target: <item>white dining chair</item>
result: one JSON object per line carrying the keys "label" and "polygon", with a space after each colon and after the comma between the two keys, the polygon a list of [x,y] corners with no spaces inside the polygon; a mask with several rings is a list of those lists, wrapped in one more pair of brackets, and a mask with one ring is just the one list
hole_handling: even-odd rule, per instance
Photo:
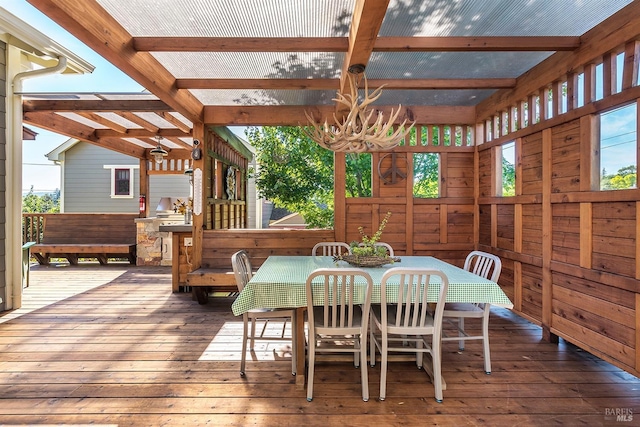
{"label": "white dining chair", "polygon": [[[443,336],[442,341],[458,341],[459,345],[459,350],[464,350],[466,340],[483,340],[483,346],[484,368],[486,374],[491,374],[491,365],[488,327],[490,314],[490,304],[474,303],[446,303],[444,311],[444,316],[445,320],[454,324],[458,332],[458,336],[452,337],[447,337]],[[485,278],[497,283],[501,272],[502,263],[498,256],[488,253],[480,251],[471,251],[465,260],[464,269]],[[471,318],[482,319],[481,334],[470,335],[465,328],[465,320]]]}
{"label": "white dining chair", "polygon": [[[386,271],[381,280],[380,291],[381,301],[380,305],[372,305],[370,319],[370,361],[372,368],[376,362],[376,349],[381,353],[380,401],[386,399],[386,387],[388,356],[389,352],[415,353],[418,368],[423,368],[423,354],[430,354],[432,361],[432,371],[436,402],[443,402],[443,391],[441,369],[441,343],[442,319],[448,287],[448,278],[443,272],[434,269],[395,267]],[[431,311],[428,299],[429,287],[436,285],[431,283],[432,277],[440,288],[435,308]],[[393,295],[396,302],[388,302],[389,295]]]}
{"label": "white dining chair", "polygon": [[[393,247],[389,244],[384,242],[376,242],[375,244],[374,242],[374,247],[384,247],[386,250],[388,255],[392,257],[395,256]],[[364,243],[360,243],[359,246],[362,247],[366,245]]]}
{"label": "white dining chair", "polygon": [[[307,400],[312,402],[316,353],[353,353],[356,364],[361,369],[362,399],[367,402],[369,398],[367,367],[367,331],[373,282],[371,276],[362,269],[354,268],[321,268],[314,271],[309,275],[306,281],[306,286],[308,321],[308,357]],[[358,303],[362,299],[362,304]]]}
{"label": "white dining chair", "polygon": [[[250,341],[250,350],[253,351],[255,340],[278,341],[291,341],[292,375],[296,375],[296,351],[295,328],[295,309],[268,309],[253,309],[243,314],[243,334],[242,351],[240,371],[241,376],[245,376],[245,371],[247,347],[247,341]],[[231,260],[238,291],[241,292],[252,277],[252,266],[248,255],[246,251],[242,250],[232,254]],[[282,321],[283,325],[279,335],[275,336],[265,334],[268,324],[270,320]],[[284,336],[287,322],[291,322],[291,337]],[[263,325],[259,335],[256,335],[256,323],[261,321]],[[249,332],[249,323],[251,324],[250,333]]]}
{"label": "white dining chair", "polygon": [[334,256],[345,255],[350,254],[350,247],[347,243],[341,242],[320,242],[315,245],[312,249],[312,256]]}

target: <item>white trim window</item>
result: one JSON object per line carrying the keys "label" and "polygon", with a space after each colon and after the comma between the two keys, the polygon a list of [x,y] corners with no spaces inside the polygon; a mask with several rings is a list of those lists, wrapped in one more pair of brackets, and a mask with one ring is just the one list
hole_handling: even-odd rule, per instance
{"label": "white trim window", "polygon": [[103,165],[104,169],[109,169],[111,178],[110,193],[111,198],[133,198],[135,193],[133,185],[134,185],[134,170],[139,169],[139,165]]}

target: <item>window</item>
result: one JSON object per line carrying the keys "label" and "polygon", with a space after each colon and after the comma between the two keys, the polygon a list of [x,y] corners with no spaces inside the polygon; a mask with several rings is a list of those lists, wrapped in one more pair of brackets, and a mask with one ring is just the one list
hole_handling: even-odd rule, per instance
{"label": "window", "polygon": [[499,195],[506,197],[515,196],[515,142],[510,142],[503,145],[499,151],[501,152],[501,184],[499,190]]}
{"label": "window", "polygon": [[115,179],[115,186],[114,195],[130,195],[130,169],[114,169]]}
{"label": "window", "polygon": [[635,103],[600,114],[600,190],[611,190],[637,188],[637,159],[636,155],[637,137],[636,131],[637,121],[637,108]]}
{"label": "window", "polygon": [[413,183],[413,196],[417,198],[435,198],[439,197],[439,155],[435,153],[415,153],[413,158],[414,160]]}
{"label": "window", "polygon": [[135,192],[134,187],[133,178],[135,169],[139,169],[139,165],[104,165],[104,169],[110,170],[111,179],[110,192],[111,198],[133,198]]}

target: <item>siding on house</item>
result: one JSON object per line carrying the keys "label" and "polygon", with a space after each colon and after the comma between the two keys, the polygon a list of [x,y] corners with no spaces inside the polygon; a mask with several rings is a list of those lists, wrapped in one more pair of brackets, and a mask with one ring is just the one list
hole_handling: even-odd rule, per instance
{"label": "siding on house", "polygon": [[[7,109],[6,88],[7,63],[6,58],[6,43],[0,41],[0,295],[6,295],[6,225],[6,214],[5,210],[7,205],[6,176],[6,113]],[[0,305],[0,311],[4,311],[6,308],[4,300]]]}
{"label": "siding on house", "polygon": [[[111,198],[111,169],[105,169],[104,165],[126,166],[139,166],[139,160],[135,158],[84,142],[80,142],[65,151],[62,182],[63,190],[63,211],[67,213],[134,213],[139,211],[139,193],[140,173],[139,169],[134,169],[132,183],[133,193],[132,197],[122,198]],[[150,210],[150,216],[155,216],[155,209],[161,195],[184,197],[189,196],[189,181],[187,176],[180,175],[170,176],[150,176],[150,193],[147,199]]]}

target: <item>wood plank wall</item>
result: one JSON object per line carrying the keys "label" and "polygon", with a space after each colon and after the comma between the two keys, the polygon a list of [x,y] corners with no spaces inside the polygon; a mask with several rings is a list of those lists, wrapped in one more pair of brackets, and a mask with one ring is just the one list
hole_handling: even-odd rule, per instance
{"label": "wood plank wall", "polygon": [[[376,232],[381,221],[388,211],[392,213],[380,240],[391,244],[397,255],[426,255],[435,256],[461,266],[467,253],[474,249],[475,234],[474,229],[475,212],[474,199],[474,173],[475,151],[470,128],[445,125],[429,126],[417,125],[419,145],[406,144],[394,149],[395,157],[379,153],[372,153],[372,197],[336,199],[336,212],[335,221],[336,239],[347,243],[362,240],[358,228],[362,227],[365,234],[370,236]],[[438,153],[440,169],[440,197],[431,199],[413,198],[413,154],[427,152]],[[442,135],[457,132],[465,136],[456,144],[444,146]],[[395,165],[400,171],[395,183],[381,177],[384,172]],[[345,182],[337,179],[345,174],[344,162],[336,161],[336,187],[343,186]],[[426,135],[436,139],[428,142]],[[336,153],[337,158],[344,154]]]}
{"label": "wood plank wall", "polygon": [[[478,107],[478,248],[498,254],[504,260],[501,284],[514,303],[516,312],[542,326],[544,338],[551,340],[561,337],[637,376],[640,369],[640,189],[598,191],[599,113],[631,103],[640,104],[640,92],[637,77],[640,66],[636,53],[640,36],[640,5],[634,4],[582,37],[582,47],[570,54],[556,54],[519,80],[515,89],[499,92]],[[516,142],[516,197],[496,197],[496,180],[500,172],[496,161],[500,146],[511,141]],[[502,111],[529,111],[517,123],[501,126]],[[625,52],[623,85],[616,85],[615,56]],[[569,95],[577,93],[579,80],[585,95],[581,106],[573,96],[563,97],[562,88],[566,85]],[[538,115],[528,106],[552,98],[551,108],[541,102]],[[603,78],[599,82],[594,71],[597,66],[603,67]],[[603,85],[601,100],[595,97],[597,84]]]}

